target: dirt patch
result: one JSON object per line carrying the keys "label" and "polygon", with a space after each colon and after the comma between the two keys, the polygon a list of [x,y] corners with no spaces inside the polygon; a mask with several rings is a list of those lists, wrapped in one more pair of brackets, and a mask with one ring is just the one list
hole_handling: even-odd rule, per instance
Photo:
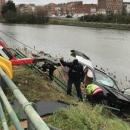
{"label": "dirt patch", "polygon": [[55,82],[50,81],[48,77],[44,74],[42,74],[36,73],[36,71],[24,66],[18,66],[20,67],[16,67],[14,73],[14,81],[15,83],[19,88],[28,100],[32,101],[39,100],[62,100],[60,99],[65,100],[71,100],[69,96],[67,96],[65,92],[63,92],[58,89],[57,88],[54,83]]}

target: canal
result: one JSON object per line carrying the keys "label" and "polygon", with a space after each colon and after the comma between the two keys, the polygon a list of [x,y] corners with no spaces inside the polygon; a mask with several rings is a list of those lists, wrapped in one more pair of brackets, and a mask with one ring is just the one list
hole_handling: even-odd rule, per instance
{"label": "canal", "polygon": [[[64,26],[54,25],[22,25],[14,24],[16,25],[4,24],[0,24],[0,31],[2,31],[14,38],[24,43],[33,48],[35,45],[35,48],[39,50],[43,50],[53,55],[68,56],[69,56],[71,48],[72,49],[74,49],[79,50],[87,54],[92,60],[94,64],[94,65],[98,65],[99,68],[102,67],[106,70],[116,73],[117,77],[120,79],[125,79],[127,75],[129,80],[130,78],[130,32],[128,31],[121,30],[103,29],[99,29],[83,27]],[[13,40],[4,35],[2,32],[0,32],[1,38],[5,39],[4,40],[10,44],[18,44]]]}

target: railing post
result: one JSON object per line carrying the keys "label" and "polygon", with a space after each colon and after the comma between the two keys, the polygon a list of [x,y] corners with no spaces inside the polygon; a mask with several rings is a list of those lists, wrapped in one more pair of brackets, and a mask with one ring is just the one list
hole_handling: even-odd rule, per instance
{"label": "railing post", "polygon": [[2,124],[2,126],[3,130],[9,130],[5,116],[3,110],[2,105],[0,100],[0,116]]}
{"label": "railing post", "polygon": [[6,84],[2,78],[0,76],[0,84],[2,88],[4,91],[5,93],[8,88]]}
{"label": "railing post", "polygon": [[28,117],[27,122],[28,120],[28,126],[27,130],[36,130],[36,129],[33,124],[32,124],[30,119]]}
{"label": "railing post", "polygon": [[[29,118],[27,118],[28,126],[27,130],[36,130],[36,129]],[[35,103],[32,102],[32,105],[35,110],[36,110],[36,106]]]}
{"label": "railing post", "polygon": [[23,130],[23,128],[22,128],[20,123],[18,119],[16,114],[12,108],[12,107],[8,101],[8,100],[3,91],[0,85],[0,96],[3,102],[3,104],[4,104],[7,111],[10,116],[10,117],[12,120],[12,121],[14,124],[16,128],[16,130]]}

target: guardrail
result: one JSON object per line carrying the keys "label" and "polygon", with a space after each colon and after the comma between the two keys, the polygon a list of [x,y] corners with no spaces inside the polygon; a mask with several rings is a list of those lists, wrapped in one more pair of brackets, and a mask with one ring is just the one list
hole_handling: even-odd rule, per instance
{"label": "guardrail", "polygon": [[[57,77],[53,75],[53,78],[56,84],[62,88],[62,89],[66,91],[67,87],[68,86]],[[23,54],[20,50],[16,49],[13,49],[13,51],[15,51],[16,56],[19,58],[27,58],[27,56]],[[44,72],[39,69],[37,65],[33,64],[31,65],[26,65],[29,67],[34,69],[39,72],[43,74]],[[72,92],[72,95],[75,96],[76,96],[76,92]]]}
{"label": "guardrail", "polygon": [[[62,89],[66,90],[67,86],[60,80],[56,77],[54,76],[53,75],[54,80]],[[23,54],[20,50],[16,49],[13,49],[13,51],[15,51],[17,57],[20,58],[26,58],[27,56]],[[44,72],[40,70],[37,65],[26,65],[29,67],[33,68],[37,71],[41,73],[42,73]]]}
{"label": "guardrail", "polygon": [[28,124],[29,124],[27,129],[30,130],[50,130],[50,129],[47,125],[41,118],[32,106],[32,103],[28,101],[22,93],[18,88],[13,82],[14,81],[10,80],[3,70],[0,67],[0,74],[1,78],[0,87],[0,96],[1,100],[0,105],[0,116],[2,124],[3,129],[5,130],[9,130],[5,116],[3,110],[2,105],[3,105],[7,112],[16,129],[17,130],[24,130],[21,125],[19,120],[17,116],[9,102],[2,88],[8,87],[13,94],[16,99],[20,104],[22,107],[28,118],[28,120],[27,118]]}
{"label": "guardrail", "polygon": [[6,120],[4,112],[2,106],[1,101],[0,103],[0,117],[2,124],[3,129],[5,130],[9,130],[7,123],[7,120]]}

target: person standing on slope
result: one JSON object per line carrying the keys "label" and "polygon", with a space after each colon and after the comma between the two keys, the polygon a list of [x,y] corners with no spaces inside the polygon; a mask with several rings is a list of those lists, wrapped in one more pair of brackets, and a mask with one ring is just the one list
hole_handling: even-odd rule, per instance
{"label": "person standing on slope", "polygon": [[74,59],[73,62],[66,62],[62,59],[60,59],[61,64],[64,66],[65,66],[69,67],[68,78],[69,76],[67,86],[67,95],[71,95],[69,96],[73,95],[71,94],[72,88],[72,84],[74,84],[76,89],[78,98],[81,100],[83,100],[81,92],[80,85],[83,80],[84,76],[83,66],[79,63],[77,59]]}

